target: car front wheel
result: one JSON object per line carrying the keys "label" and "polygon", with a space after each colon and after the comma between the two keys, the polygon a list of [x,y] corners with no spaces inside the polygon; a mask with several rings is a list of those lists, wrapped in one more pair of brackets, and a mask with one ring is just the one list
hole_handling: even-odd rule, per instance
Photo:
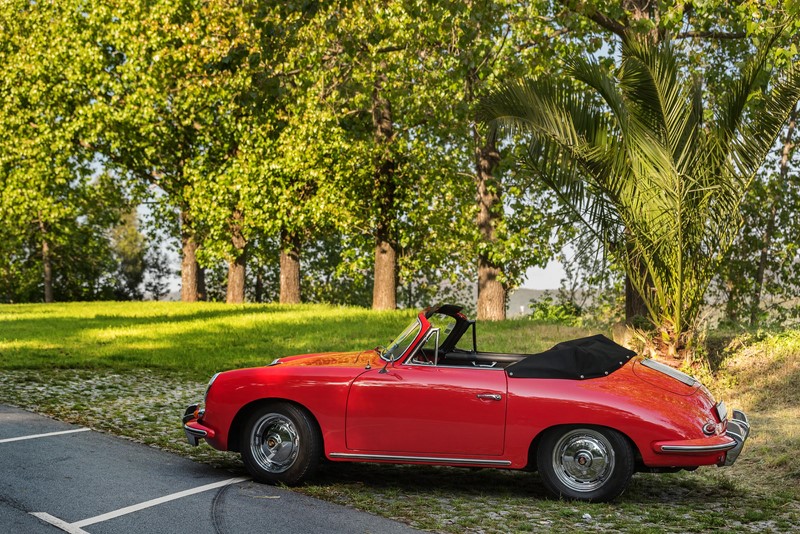
{"label": "car front wheel", "polygon": [[623,435],[613,429],[590,427],[572,427],[552,428],[543,436],[537,451],[537,467],[544,484],[555,496],[576,500],[602,502],[612,500],[621,494],[627,486],[634,471],[634,457],[632,447]]}
{"label": "car front wheel", "polygon": [[243,429],[241,455],[247,470],[256,480],[271,484],[282,483],[288,485],[297,485],[315,471],[322,453],[322,444],[316,424],[305,411],[291,404],[285,403],[278,403],[259,408],[249,417]]}

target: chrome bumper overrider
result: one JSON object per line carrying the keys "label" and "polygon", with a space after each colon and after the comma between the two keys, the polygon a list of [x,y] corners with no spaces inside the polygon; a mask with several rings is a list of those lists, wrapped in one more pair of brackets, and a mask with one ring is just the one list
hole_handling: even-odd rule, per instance
{"label": "chrome bumper overrider", "polygon": [[200,440],[208,435],[208,431],[190,426],[189,423],[196,422],[199,416],[203,412],[198,410],[198,405],[195,404],[188,407],[187,408],[182,419],[184,432],[189,444],[193,446],[199,446]]}
{"label": "chrome bumper overrider", "polygon": [[732,466],[741,452],[750,432],[750,425],[747,416],[741,410],[733,410],[731,418],[728,418],[726,435],[735,440],[736,444],[732,449],[727,452],[726,459],[723,466]]}

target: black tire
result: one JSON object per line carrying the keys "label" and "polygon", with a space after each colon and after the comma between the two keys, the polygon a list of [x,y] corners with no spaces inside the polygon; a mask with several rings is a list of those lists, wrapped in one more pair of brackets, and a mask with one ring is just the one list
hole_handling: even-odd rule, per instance
{"label": "black tire", "polygon": [[241,456],[247,470],[257,481],[272,484],[297,485],[312,475],[317,468],[322,451],[322,441],[316,424],[303,409],[288,403],[275,403],[258,408],[250,416],[244,426],[241,438]]}
{"label": "black tire", "polygon": [[622,494],[629,482],[634,471],[634,455],[631,445],[623,435],[613,429],[585,426],[570,426],[550,429],[543,435],[537,450],[537,467],[543,482],[547,489],[557,497],[575,500],[598,502],[610,501]]}

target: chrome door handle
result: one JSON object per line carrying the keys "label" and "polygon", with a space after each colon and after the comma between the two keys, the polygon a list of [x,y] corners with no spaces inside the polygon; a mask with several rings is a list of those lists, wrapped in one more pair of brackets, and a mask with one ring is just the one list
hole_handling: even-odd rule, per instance
{"label": "chrome door handle", "polygon": [[478,393],[477,398],[483,400],[487,400],[500,401],[503,397],[499,394],[479,394]]}

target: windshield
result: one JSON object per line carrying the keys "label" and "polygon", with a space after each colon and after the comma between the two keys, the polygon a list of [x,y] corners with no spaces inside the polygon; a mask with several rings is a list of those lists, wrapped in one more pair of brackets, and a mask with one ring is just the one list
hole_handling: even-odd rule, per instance
{"label": "windshield", "polygon": [[397,360],[407,349],[416,337],[421,329],[421,324],[418,318],[416,319],[396,338],[381,356],[384,360],[391,361]]}

